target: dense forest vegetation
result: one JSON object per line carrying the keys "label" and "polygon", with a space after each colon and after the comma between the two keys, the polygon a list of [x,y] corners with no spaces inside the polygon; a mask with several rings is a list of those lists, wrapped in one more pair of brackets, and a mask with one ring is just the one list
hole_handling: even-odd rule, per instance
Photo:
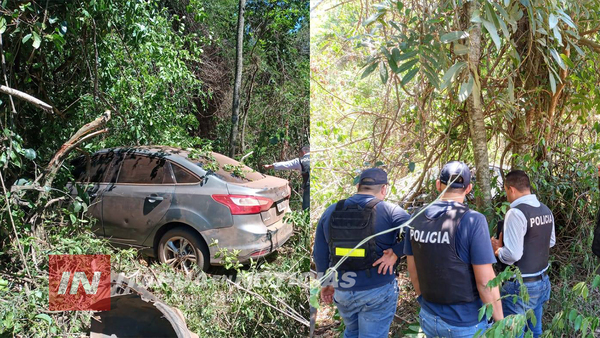
{"label": "dense forest vegetation", "polygon": [[[307,282],[300,273],[308,270],[308,213],[293,212],[290,219],[295,224],[295,234],[277,256],[266,262],[246,268],[240,266],[234,257],[229,257],[227,267],[240,275],[265,271],[266,280],[248,289],[209,278],[197,283],[190,283],[154,261],[147,261],[134,250],[117,250],[90,233],[92,219],[85,215],[86,201],[69,199],[64,188],[71,179],[69,159],[107,147],[147,145],[164,145],[215,151],[239,159],[248,154],[243,163],[259,171],[265,164],[296,157],[299,147],[308,143],[309,6],[306,1],[293,0],[203,1],[138,0],[118,1],[95,0],[87,2],[55,1],[4,1],[0,8],[0,53],[2,65],[0,104],[0,158],[2,189],[0,220],[0,336],[84,335],[89,328],[91,312],[48,312],[48,254],[112,254],[113,270],[131,276],[166,275],[167,281],[151,288],[154,294],[168,304],[182,310],[189,328],[201,336],[253,336],[276,337],[286,334],[302,334],[307,328]],[[243,54],[237,141],[230,147],[230,139],[239,6],[244,3]],[[300,175],[290,172],[277,174],[292,181],[292,209],[300,210]],[[6,94],[11,88],[43,101],[40,105]],[[76,135],[78,129],[95,120],[96,131],[83,138]],[[296,278],[293,283],[275,283],[286,278]]]}
{"label": "dense forest vegetation", "polygon": [[[535,193],[553,212],[556,222],[557,245],[551,250],[552,295],[544,314],[544,329],[555,336],[597,336],[600,309],[598,283],[600,279],[593,273],[599,263],[591,252],[592,231],[600,204],[597,173],[600,160],[600,82],[598,78],[600,59],[600,3],[596,1],[415,1],[389,0],[377,4],[363,1],[315,1],[311,9],[311,128],[313,147],[313,186],[311,218],[313,226],[328,205],[353,193],[358,171],[378,165],[389,171],[392,186],[388,200],[401,205],[409,211],[436,198],[434,181],[441,165],[451,160],[461,160],[470,164],[476,174],[475,197],[469,205],[487,216],[491,232],[509,208],[500,181],[509,168],[522,168],[531,176]],[[400,270],[400,298],[392,334],[407,335],[418,330],[416,297],[407,277],[406,266],[402,262]],[[342,329],[333,307],[321,307],[317,322],[317,334],[327,336]],[[500,323],[489,334],[504,334]]]}

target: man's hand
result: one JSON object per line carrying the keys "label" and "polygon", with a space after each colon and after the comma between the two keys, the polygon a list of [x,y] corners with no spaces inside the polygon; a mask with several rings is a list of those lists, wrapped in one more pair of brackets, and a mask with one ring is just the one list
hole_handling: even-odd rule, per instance
{"label": "man's hand", "polygon": [[503,245],[503,232],[500,232],[498,240],[493,237],[491,237],[491,242],[493,249],[495,255],[498,256],[498,251]]}
{"label": "man's hand", "polygon": [[274,167],[273,164],[267,164],[263,166],[265,167],[263,168],[268,169],[272,169]]}
{"label": "man's hand", "polygon": [[378,272],[380,274],[382,274],[382,270],[384,275],[389,271],[390,275],[393,274],[394,265],[398,257],[396,255],[391,248],[383,251],[383,256],[373,263],[373,267],[379,265]]}
{"label": "man's hand", "polygon": [[333,301],[334,290],[333,286],[326,286],[321,288],[321,299],[323,303],[327,304],[331,304]]}

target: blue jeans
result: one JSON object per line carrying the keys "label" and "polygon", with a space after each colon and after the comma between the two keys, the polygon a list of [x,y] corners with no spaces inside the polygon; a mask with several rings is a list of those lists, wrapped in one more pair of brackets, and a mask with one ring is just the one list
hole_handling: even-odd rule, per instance
{"label": "blue jeans", "polygon": [[471,338],[479,331],[477,337],[482,336],[489,326],[489,325],[485,319],[481,322],[473,326],[467,326],[463,327],[450,325],[438,316],[434,315],[422,308],[421,309],[419,314],[420,324],[422,330],[428,338],[434,337]]}
{"label": "blue jeans", "polygon": [[[549,277],[545,275],[538,281],[524,283],[527,288],[530,298],[528,303],[524,303],[522,299],[518,298],[516,304],[513,304],[513,297],[502,298],[503,313],[505,317],[509,315],[518,314],[525,315],[526,311],[530,309],[533,309],[536,319],[536,326],[531,325],[533,324],[529,320],[523,332],[531,330],[536,338],[541,336],[542,332],[542,321],[543,305],[550,299],[551,287]],[[506,281],[501,288],[501,296],[510,295],[519,295],[520,284],[516,281]],[[522,333],[520,337],[524,337]]]}
{"label": "blue jeans", "polygon": [[389,328],[394,316],[396,309],[399,291],[395,278],[394,281],[383,286],[372,289],[361,291],[343,291],[335,290],[334,297],[334,301],[345,324],[344,338],[387,338],[389,333]]}

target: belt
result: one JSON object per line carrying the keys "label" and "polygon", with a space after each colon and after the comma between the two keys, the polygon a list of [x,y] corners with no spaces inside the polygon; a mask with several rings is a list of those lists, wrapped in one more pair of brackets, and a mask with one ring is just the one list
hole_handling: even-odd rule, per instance
{"label": "belt", "polygon": [[[522,279],[524,283],[537,281],[542,280],[543,276],[547,275],[546,274],[546,271],[541,274],[536,276],[528,277],[523,277]],[[509,281],[513,282],[518,280],[514,278],[511,278],[510,277]]]}

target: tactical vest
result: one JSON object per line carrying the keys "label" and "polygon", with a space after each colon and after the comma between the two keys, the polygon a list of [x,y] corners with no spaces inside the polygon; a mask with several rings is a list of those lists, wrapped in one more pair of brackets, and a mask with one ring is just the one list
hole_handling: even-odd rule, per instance
{"label": "tactical vest", "polygon": [[479,297],[472,265],[462,261],[459,256],[455,245],[456,232],[464,215],[470,210],[462,204],[455,203],[444,215],[434,219],[430,219],[423,213],[417,216],[412,223],[414,228],[410,230],[410,239],[421,293],[424,299],[432,303],[445,304],[454,304],[471,302]]}
{"label": "tactical vest", "polygon": [[310,163],[309,154],[307,154],[300,158],[301,169],[301,173],[303,180],[303,189],[308,189],[310,185]]}
{"label": "tactical vest", "polygon": [[[357,204],[345,207],[345,200],[339,201],[331,216],[329,226],[329,236],[330,266],[334,266],[345,255],[351,252],[354,247],[367,237],[375,234],[375,227],[376,211],[375,207],[381,200],[374,198],[362,208]],[[367,270],[371,268],[373,263],[378,259],[376,239],[372,238],[361,246],[352,252],[344,262],[339,266],[338,271],[354,271]]]}
{"label": "tactical vest", "polygon": [[553,220],[552,213],[548,207],[540,202],[540,207],[534,207],[523,203],[516,206],[515,209],[519,209],[524,215],[527,221],[527,231],[524,238],[523,249],[523,254],[520,260],[514,264],[519,268],[522,274],[530,274],[538,272],[547,267],[549,255],[549,245],[554,224]]}
{"label": "tactical vest", "polygon": [[600,257],[600,209],[597,216],[595,231],[594,229],[594,234],[592,246],[592,251],[596,256]]}

